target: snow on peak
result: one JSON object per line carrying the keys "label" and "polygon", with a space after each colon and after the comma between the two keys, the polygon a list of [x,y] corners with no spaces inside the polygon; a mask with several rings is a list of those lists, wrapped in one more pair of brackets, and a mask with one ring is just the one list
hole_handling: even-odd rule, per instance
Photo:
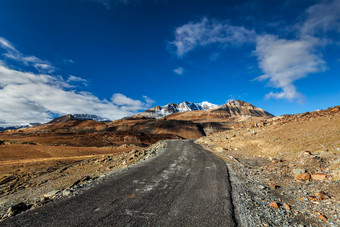
{"label": "snow on peak", "polygon": [[204,102],[198,103],[202,108],[202,109],[207,110],[216,108],[220,107],[218,105],[210,103],[206,101],[202,101]]}
{"label": "snow on peak", "polygon": [[137,115],[138,116],[142,116],[158,118],[164,117],[170,114],[177,113],[193,111],[198,110],[207,110],[211,109],[216,108],[219,106],[205,101],[201,103],[196,103],[185,101],[184,102],[176,104],[172,103],[167,104],[167,105],[155,107]]}
{"label": "snow on peak", "polygon": [[91,120],[104,122],[109,121],[111,120],[95,115],[87,114],[72,114],[73,117],[78,120]]}

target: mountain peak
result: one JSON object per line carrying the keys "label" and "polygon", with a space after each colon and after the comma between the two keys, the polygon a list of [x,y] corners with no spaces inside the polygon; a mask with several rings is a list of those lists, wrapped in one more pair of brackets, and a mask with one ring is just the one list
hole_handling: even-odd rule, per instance
{"label": "mountain peak", "polygon": [[170,103],[166,105],[162,106],[158,106],[154,107],[136,115],[134,116],[137,117],[144,117],[161,118],[174,113],[179,113],[192,111],[199,110],[207,110],[211,109],[216,108],[219,106],[205,101],[201,103],[195,103],[187,101],[183,101],[185,102],[174,104],[176,103]]}

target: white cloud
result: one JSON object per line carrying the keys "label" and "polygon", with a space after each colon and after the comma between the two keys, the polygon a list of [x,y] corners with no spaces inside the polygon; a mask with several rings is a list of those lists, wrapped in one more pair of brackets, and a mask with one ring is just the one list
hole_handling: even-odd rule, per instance
{"label": "white cloud", "polygon": [[183,57],[187,53],[201,46],[203,47],[209,45],[213,44],[217,44],[223,47],[230,45],[239,45],[244,43],[253,41],[255,37],[255,33],[251,30],[238,26],[233,26],[228,23],[224,22],[220,22],[215,20],[210,20],[204,17],[200,22],[194,23],[195,22],[190,22],[179,27],[175,31],[175,40],[169,43],[170,48],[175,48],[175,51],[178,57]]}
{"label": "white cloud", "polygon": [[44,60],[42,60],[34,56],[26,56],[21,53],[15,48],[13,44],[4,38],[0,36],[0,47],[6,52],[2,54],[8,59],[11,59],[16,61],[26,66],[31,66],[35,68],[38,72],[43,73],[51,73],[55,71],[55,67],[48,61]]}
{"label": "white cloud", "polygon": [[150,107],[154,102],[155,104],[155,101],[151,99],[147,96],[143,96],[144,99],[146,103],[146,107]]}
{"label": "white cloud", "polygon": [[179,67],[175,69],[174,68],[173,72],[179,75],[182,75],[184,72],[184,68],[183,67]]}
{"label": "white cloud", "polygon": [[331,30],[335,31],[340,32],[340,0],[326,0],[314,5],[310,7],[306,10],[306,18],[303,22],[299,27],[300,32],[302,36],[310,35],[315,36],[317,32],[326,32]]}
{"label": "white cloud", "polygon": [[293,82],[299,79],[306,77],[308,74],[322,71],[325,67],[325,63],[320,55],[318,55],[312,43],[307,40],[293,40],[279,39],[278,37],[271,35],[257,36],[256,51],[255,50],[259,63],[260,67],[265,74],[257,78],[260,80],[269,80],[272,86],[282,89],[282,92],[276,93],[271,92],[267,97],[282,98],[290,100],[301,98],[301,94],[297,92]]}
{"label": "white cloud", "polygon": [[113,95],[111,99],[113,103],[117,105],[130,106],[142,106],[142,102],[138,100],[134,100],[125,96],[125,95],[118,93],[117,93]]}
{"label": "white cloud", "polygon": [[129,98],[121,94],[114,94],[111,102],[106,100],[102,100],[88,92],[69,90],[67,89],[72,86],[60,78],[48,75],[41,74],[39,75],[28,72],[23,72],[11,69],[2,64],[0,67],[0,120],[1,118],[0,126],[4,126],[24,124],[32,122],[45,122],[51,120],[53,114],[63,115],[71,113],[87,113],[97,115],[114,120],[134,114],[139,110],[143,110],[149,107],[151,103],[150,99],[144,96],[145,102]]}
{"label": "white cloud", "polygon": [[219,59],[220,58],[220,54],[218,53],[214,53],[210,55],[209,58],[210,61],[215,61]]}
{"label": "white cloud", "polygon": [[[0,60],[0,127],[26,124],[36,122],[46,122],[52,119],[53,116],[77,113],[85,113],[98,115],[113,120],[117,119],[137,113],[137,111],[149,108],[154,101],[143,95],[144,101],[134,100],[121,94],[114,94],[111,101],[104,99],[102,100],[88,92],[84,91],[70,90],[76,88],[70,83],[77,82],[87,83],[85,79],[71,75],[66,81],[60,76],[54,76],[47,74],[38,74],[11,68],[4,62]],[[11,43],[0,37],[0,46],[9,53],[13,53],[22,60],[31,63],[35,63],[34,67],[38,67],[42,69],[49,69],[49,64],[37,63],[41,61],[33,56],[26,57],[20,54]]]}
{"label": "white cloud", "polygon": [[0,37],[0,46],[5,49],[11,50],[15,50],[14,46],[7,40],[2,37]]}
{"label": "white cloud", "polygon": [[[228,23],[212,20],[205,18],[201,21],[197,23],[190,22],[175,29],[175,40],[170,42],[170,46],[175,48],[176,55],[181,58],[187,53],[200,47],[204,47],[213,44],[217,44],[219,49],[228,46],[236,46],[246,43],[250,43],[254,45],[256,49],[254,53],[258,60],[259,67],[265,74],[254,79],[265,81],[263,80],[269,80],[269,85],[282,90],[278,92],[270,92],[265,98],[273,98],[302,101],[303,97],[296,89],[294,82],[311,74],[324,71],[327,66],[320,52],[317,48],[321,46],[338,40],[328,40],[324,38],[326,33],[330,31],[335,32],[340,32],[340,0],[325,0],[308,8],[304,15],[304,19],[293,27],[297,28],[296,38],[286,39],[276,36],[268,34],[256,34],[256,32],[239,26],[233,26]],[[209,58],[212,62],[220,56],[212,54]]]}

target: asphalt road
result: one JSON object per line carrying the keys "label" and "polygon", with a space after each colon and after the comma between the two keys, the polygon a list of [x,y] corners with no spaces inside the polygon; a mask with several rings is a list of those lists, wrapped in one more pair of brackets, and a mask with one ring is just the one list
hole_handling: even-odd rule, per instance
{"label": "asphalt road", "polygon": [[236,226],[232,202],[230,193],[231,189],[228,178],[228,171],[224,161],[191,141],[179,140],[167,141],[166,148],[160,154],[148,161],[139,164],[127,170],[110,177],[102,183],[75,197],[52,202],[42,207],[15,216],[0,223],[0,226],[120,226]]}

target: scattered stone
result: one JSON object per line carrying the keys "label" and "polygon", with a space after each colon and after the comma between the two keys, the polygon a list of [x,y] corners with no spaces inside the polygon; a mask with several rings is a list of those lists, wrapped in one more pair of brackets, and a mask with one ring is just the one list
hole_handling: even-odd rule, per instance
{"label": "scattered stone", "polygon": [[276,209],[280,208],[279,207],[277,203],[273,201],[273,202],[270,203],[269,206],[275,208]]}
{"label": "scattered stone", "polygon": [[71,187],[75,187],[74,186],[89,180],[91,180],[91,177],[89,176],[84,176],[84,177],[74,182]]}
{"label": "scattered stone", "polygon": [[272,183],[269,183],[269,187],[275,190],[279,188],[279,186]]}
{"label": "scattered stone", "polygon": [[320,193],[315,193],[316,196],[318,196],[318,200],[323,201],[321,200],[330,199],[330,197],[326,195],[327,194],[323,191],[318,192]]}
{"label": "scattered stone", "polygon": [[284,203],[283,206],[286,210],[291,210],[290,206],[288,204]]}
{"label": "scattered stone", "polygon": [[307,196],[308,200],[313,201],[317,201],[317,198],[314,196],[308,196],[308,198]]}
{"label": "scattered stone", "polygon": [[73,194],[73,190],[72,192],[70,189],[66,189],[62,192],[63,196],[69,196]]}
{"label": "scattered stone", "polygon": [[306,172],[305,169],[293,169],[293,174],[296,175],[302,174]]}
{"label": "scattered stone", "polygon": [[217,147],[216,146],[215,151],[219,152],[223,152],[224,150],[224,148],[222,147]]}
{"label": "scattered stone", "polygon": [[311,178],[310,174],[306,173],[302,173],[304,174],[299,174],[294,176],[295,180],[309,180]]}
{"label": "scattered stone", "polygon": [[261,190],[265,189],[265,186],[261,185],[258,185],[258,188]]}
{"label": "scattered stone", "polygon": [[28,207],[25,203],[22,202],[13,206],[8,209],[8,214],[11,216],[13,216],[20,213],[25,211],[29,209],[29,205]]}
{"label": "scattered stone", "polygon": [[322,220],[327,221],[327,218],[324,216],[320,214],[317,218]]}
{"label": "scattered stone", "polygon": [[277,164],[283,161],[279,160],[275,160],[271,162],[274,164]]}
{"label": "scattered stone", "polygon": [[50,199],[46,197],[44,197],[44,196],[40,198],[40,200],[39,204],[45,204],[50,201]]}
{"label": "scattered stone", "polygon": [[327,176],[327,174],[323,173],[314,173],[316,174],[312,174],[311,178],[314,180],[326,180]]}
{"label": "scattered stone", "polygon": [[56,196],[59,192],[60,194],[60,190],[55,190],[51,191],[43,195],[43,197],[48,198],[50,198]]}
{"label": "scattered stone", "polygon": [[306,152],[305,150],[303,155],[305,156],[309,156],[313,154],[311,152],[307,150]]}

